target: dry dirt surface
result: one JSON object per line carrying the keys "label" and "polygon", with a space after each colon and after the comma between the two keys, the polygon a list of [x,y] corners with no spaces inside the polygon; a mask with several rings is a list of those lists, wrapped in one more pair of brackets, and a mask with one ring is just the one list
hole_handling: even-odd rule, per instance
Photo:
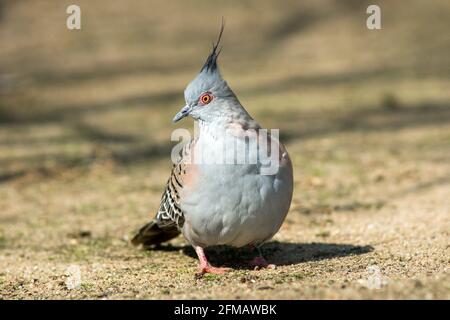
{"label": "dry dirt surface", "polygon": [[[365,27],[367,1],[346,0],[294,1],[229,1],[225,3],[174,1],[76,1],[82,8],[82,31],[68,31],[65,27],[66,7],[74,1],[1,1],[0,11],[0,299],[177,299],[181,298],[282,299],[449,299],[450,163],[450,71],[450,1],[407,1],[376,1],[382,7],[383,30],[371,31]],[[293,160],[295,176],[294,200],[287,218],[279,233],[262,248],[267,259],[279,266],[273,270],[251,270],[245,263],[253,256],[244,249],[210,248],[207,253],[213,263],[234,268],[225,276],[207,275],[198,278],[196,255],[181,237],[162,247],[148,252],[129,245],[131,235],[153,216],[171,167],[170,152],[175,143],[170,141],[170,134],[175,127],[193,128],[192,119],[173,126],[171,119],[183,104],[183,89],[200,68],[218,31],[222,15],[227,19],[220,62],[222,72],[249,112],[266,128],[278,128]],[[209,21],[198,20],[199,12]]]}

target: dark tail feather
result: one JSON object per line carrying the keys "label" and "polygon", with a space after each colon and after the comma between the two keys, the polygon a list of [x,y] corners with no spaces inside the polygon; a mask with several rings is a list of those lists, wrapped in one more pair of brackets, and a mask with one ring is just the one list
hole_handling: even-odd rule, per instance
{"label": "dark tail feather", "polygon": [[157,224],[155,220],[153,220],[142,227],[132,240],[131,239],[132,244],[137,245],[141,244],[146,247],[159,244],[163,242],[168,241],[178,236],[180,232],[175,226],[167,228],[160,228]]}

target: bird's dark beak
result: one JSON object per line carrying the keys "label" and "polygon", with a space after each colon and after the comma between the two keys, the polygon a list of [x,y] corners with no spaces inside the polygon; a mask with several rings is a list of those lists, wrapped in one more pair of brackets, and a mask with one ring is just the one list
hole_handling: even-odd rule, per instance
{"label": "bird's dark beak", "polygon": [[173,119],[174,124],[183,118],[189,115],[189,114],[192,109],[192,107],[188,105],[186,105],[177,113]]}

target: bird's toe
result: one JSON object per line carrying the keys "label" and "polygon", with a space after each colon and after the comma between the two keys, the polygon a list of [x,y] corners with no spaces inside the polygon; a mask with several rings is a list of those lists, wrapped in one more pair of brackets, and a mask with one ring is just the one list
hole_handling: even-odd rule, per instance
{"label": "bird's toe", "polygon": [[255,270],[261,269],[262,268],[275,269],[277,265],[273,264],[269,264],[262,256],[257,256],[259,257],[256,257],[252,260],[251,260],[249,264],[255,268]]}
{"label": "bird's toe", "polygon": [[220,267],[206,266],[202,266],[199,271],[199,275],[202,275],[208,273],[212,274],[216,274],[221,275],[226,273],[232,270],[231,268]]}

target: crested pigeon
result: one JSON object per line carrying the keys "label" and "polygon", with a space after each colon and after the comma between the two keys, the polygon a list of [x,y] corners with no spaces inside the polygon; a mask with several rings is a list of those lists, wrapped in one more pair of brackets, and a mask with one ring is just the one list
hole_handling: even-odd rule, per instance
{"label": "crested pigeon", "polygon": [[[211,273],[222,274],[230,268],[213,267],[208,261],[204,252],[205,247],[217,245],[227,245],[235,247],[249,246],[258,250],[258,256],[249,263],[256,267],[274,267],[264,259],[259,248],[263,243],[273,237],[282,225],[290,206],[293,192],[293,176],[291,160],[283,144],[263,130],[259,125],[246,111],[219,72],[217,59],[220,52],[218,48],[224,27],[223,22],[219,36],[200,72],[184,91],[186,105],[172,119],[176,122],[187,116],[191,116],[198,124],[200,134],[182,148],[179,159],[175,163],[163,193],[159,209],[154,219],[142,227],[132,240],[133,244],[148,247],[162,243],[176,237],[181,233],[194,248],[200,261],[200,273]],[[275,172],[263,173],[263,163],[259,150],[263,149],[262,144],[267,145],[271,155],[275,154],[277,167]],[[243,146],[226,161],[215,161],[223,155],[224,146]],[[248,155],[244,161],[236,162],[236,158],[243,149]],[[257,149],[250,148],[251,141],[256,141]],[[197,161],[201,158],[214,161]],[[266,143],[261,137],[266,138]]]}

